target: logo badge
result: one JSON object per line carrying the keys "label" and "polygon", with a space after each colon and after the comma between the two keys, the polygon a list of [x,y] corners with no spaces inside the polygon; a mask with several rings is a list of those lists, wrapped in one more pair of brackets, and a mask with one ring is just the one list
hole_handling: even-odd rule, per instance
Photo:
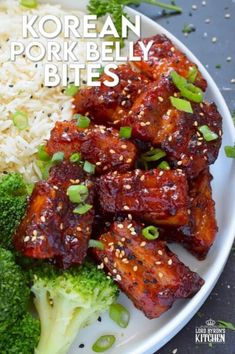
{"label": "logo badge", "polygon": [[209,319],[205,321],[205,325],[200,326],[195,328],[195,343],[202,344],[207,344],[211,345],[214,343],[218,344],[219,343],[225,343],[226,332],[225,328],[221,328],[216,325],[216,321],[212,319]]}

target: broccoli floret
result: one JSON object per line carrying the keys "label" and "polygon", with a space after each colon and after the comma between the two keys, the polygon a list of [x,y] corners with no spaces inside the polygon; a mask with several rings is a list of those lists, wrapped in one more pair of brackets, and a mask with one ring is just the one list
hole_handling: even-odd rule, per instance
{"label": "broccoli floret", "polygon": [[40,324],[39,320],[35,319],[27,312],[23,317],[16,322],[10,329],[1,334],[0,347],[0,353],[9,354],[33,354],[36,346],[37,346],[40,334]]}
{"label": "broccoli floret", "polygon": [[36,354],[62,354],[66,353],[74,340],[80,329],[96,320],[102,312],[106,310],[115,300],[118,293],[117,287],[111,279],[108,279],[103,271],[98,270],[96,266],[89,262],[85,262],[85,264],[79,267],[72,268],[66,271],[58,270],[52,266],[46,265],[33,272],[33,285],[31,289],[35,296],[34,302],[40,318],[41,326],[41,334],[38,346],[36,350]]}
{"label": "broccoli floret", "polygon": [[0,179],[0,246],[8,249],[12,249],[12,238],[17,226],[24,215],[26,210],[27,200],[27,186],[23,179],[21,175],[17,173],[11,173],[4,176]]}
{"label": "broccoli floret", "polygon": [[14,324],[23,314],[26,310],[28,303],[30,294],[30,290],[27,285],[27,281],[25,276],[20,267],[16,264],[13,256],[10,251],[0,248],[0,335]]}

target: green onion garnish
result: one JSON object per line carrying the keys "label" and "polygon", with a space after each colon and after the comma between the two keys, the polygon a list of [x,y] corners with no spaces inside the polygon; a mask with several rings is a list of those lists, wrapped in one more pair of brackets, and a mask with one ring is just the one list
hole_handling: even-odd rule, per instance
{"label": "green onion garnish", "polygon": [[92,209],[93,206],[89,204],[84,204],[82,205],[82,204],[80,205],[73,210],[74,213],[76,214],[83,215],[87,213],[90,209]]}
{"label": "green onion garnish", "polygon": [[179,90],[182,96],[194,102],[195,102],[199,103],[203,101],[203,94],[202,90],[191,83],[188,83],[186,79],[178,74],[176,71],[171,71],[170,75],[174,84]]}
{"label": "green onion garnish", "polygon": [[104,335],[97,339],[97,341],[93,344],[92,349],[95,352],[103,352],[111,348],[115,342],[116,340],[115,336],[113,335]]}
{"label": "green onion garnish", "polygon": [[76,120],[77,118],[77,127],[82,128],[88,128],[89,126],[91,121],[90,120],[88,117],[78,114],[76,115],[75,116]]}
{"label": "green onion garnish", "polygon": [[64,152],[56,152],[52,157],[51,161],[54,165],[55,164],[62,162],[64,159]]}
{"label": "green onion garnish", "polygon": [[120,138],[124,138],[128,139],[131,138],[132,134],[132,128],[130,127],[121,127],[119,133]]}
{"label": "green onion garnish", "polygon": [[38,4],[37,0],[20,0],[20,5],[24,7],[32,9],[37,8]]}
{"label": "green onion garnish", "polygon": [[52,165],[51,161],[43,161],[37,160],[36,163],[38,167],[40,170],[42,177],[42,179],[47,179],[49,175],[50,167],[51,169]]}
{"label": "green onion garnish", "polygon": [[116,303],[117,304],[112,304],[109,309],[109,315],[112,320],[117,323],[120,327],[125,328],[128,326],[130,318],[130,314],[129,312],[123,305]]}
{"label": "green onion garnish", "polygon": [[193,110],[190,102],[183,99],[181,99],[171,96],[170,99],[173,106],[179,110],[187,113],[193,113]]}
{"label": "green onion garnish", "polygon": [[91,248],[97,248],[101,250],[104,250],[104,244],[100,241],[92,239],[90,239],[89,242],[88,247]]}
{"label": "green onion garnish", "polygon": [[159,169],[166,170],[170,170],[170,166],[167,161],[163,161],[157,166]]}
{"label": "green onion garnish", "polygon": [[75,163],[76,163],[80,162],[81,158],[81,154],[79,153],[75,153],[71,155],[70,158],[70,162]]}
{"label": "green onion garnish", "polygon": [[84,185],[71,185],[67,190],[67,194],[71,202],[76,203],[80,203],[85,201],[88,196],[89,192],[87,187]]}
{"label": "green onion garnish", "polygon": [[215,140],[218,138],[218,135],[212,131],[210,129],[207,125],[203,125],[203,126],[198,127],[198,129],[203,136],[204,140],[206,140],[208,142]]}
{"label": "green onion garnish", "polygon": [[143,229],[142,230],[142,234],[146,239],[150,240],[154,240],[158,238],[159,236],[159,231],[157,227],[153,226],[149,226]]}
{"label": "green onion garnish", "polygon": [[41,145],[38,147],[38,151],[37,156],[39,160],[44,161],[50,161],[51,157],[50,156],[45,150],[45,145]]}
{"label": "green onion garnish", "polygon": [[230,158],[235,158],[235,145],[233,146],[225,146],[224,149],[227,157]]}
{"label": "green onion garnish", "polygon": [[188,74],[187,79],[189,82],[194,83],[198,74],[198,69],[194,66],[195,67],[190,67],[189,72]]}
{"label": "green onion garnish", "polygon": [[79,90],[79,87],[75,86],[74,84],[70,84],[65,90],[65,92],[64,90],[65,95],[73,97],[73,95],[74,97]]}
{"label": "green onion garnish", "polygon": [[166,156],[166,153],[162,150],[158,148],[154,149],[153,149],[147,152],[142,154],[141,156],[141,160],[148,162],[155,161],[156,161]]}
{"label": "green onion garnish", "polygon": [[235,325],[233,323],[224,321],[222,320],[218,320],[217,323],[218,323],[220,328],[224,328],[229,329],[235,331]]}
{"label": "green onion garnish", "polygon": [[96,165],[95,167],[95,165],[87,161],[84,162],[83,170],[88,173],[90,174],[94,174],[95,172]]}
{"label": "green onion garnish", "polygon": [[16,111],[13,115],[12,117],[14,125],[20,130],[23,130],[27,128],[28,126],[28,118],[27,114],[21,111]]}

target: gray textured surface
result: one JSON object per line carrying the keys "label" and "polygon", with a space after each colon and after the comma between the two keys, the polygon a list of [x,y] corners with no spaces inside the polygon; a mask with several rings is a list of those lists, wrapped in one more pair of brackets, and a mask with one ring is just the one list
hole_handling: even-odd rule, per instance
{"label": "gray textured surface", "polygon": [[[230,83],[233,78],[235,82],[235,0],[208,0],[204,1],[194,0],[177,0],[176,3],[184,9],[183,14],[171,16],[162,16],[162,10],[149,5],[141,5],[138,10],[150,17],[166,28],[190,48],[193,52],[207,68],[219,87],[231,111],[235,111],[235,84]],[[204,325],[206,320],[209,318],[231,322],[235,325],[235,286],[234,282],[235,276],[235,250],[233,250],[222,275],[219,281],[207,301],[186,327],[158,352],[158,354],[166,354],[170,353],[185,354],[235,354],[235,331],[226,330],[226,344],[215,344],[211,347],[206,344],[201,344],[196,346],[194,338],[195,327]],[[196,30],[185,36],[182,32],[183,26],[191,24]],[[211,41],[213,37],[217,38],[215,42]],[[215,68],[218,64],[222,68]],[[227,61],[229,57],[231,57],[231,61]]]}

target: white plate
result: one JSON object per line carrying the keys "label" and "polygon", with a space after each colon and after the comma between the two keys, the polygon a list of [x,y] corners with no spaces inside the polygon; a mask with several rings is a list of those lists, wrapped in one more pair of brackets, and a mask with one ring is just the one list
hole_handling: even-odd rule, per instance
{"label": "white plate", "polygon": [[[140,311],[136,310],[130,301],[122,294],[119,301],[128,307],[131,313],[131,320],[127,329],[123,330],[110,320],[107,314],[102,316],[102,322],[98,322],[91,326],[81,331],[69,354],[81,353],[88,354],[94,353],[91,348],[92,343],[101,335],[114,333],[117,339],[115,346],[107,352],[110,354],[143,354],[152,353],[160,348],[185,326],[206,300],[216,283],[223,269],[231,249],[234,238],[235,228],[235,160],[226,158],[223,147],[222,146],[218,159],[211,169],[214,176],[213,184],[213,194],[216,204],[217,219],[219,227],[219,232],[215,242],[205,261],[198,261],[185,250],[179,246],[170,246],[184,263],[189,265],[191,269],[198,272],[204,279],[205,283],[201,290],[190,300],[176,302],[172,309],[158,319],[152,320],[148,320]],[[168,36],[178,48],[182,50],[191,60],[197,64],[201,72],[208,83],[207,97],[212,100],[217,104],[219,110],[223,117],[223,127],[224,131],[223,140],[223,145],[232,145],[235,140],[235,132],[230,113],[224,100],[217,86],[205,68],[193,54],[177,39],[165,29],[145,16],[141,14],[142,20],[142,36],[146,37],[154,35],[158,33],[162,33]],[[46,2],[55,3],[59,3],[69,8],[85,10],[88,1],[84,0],[52,0]],[[133,10],[128,8],[128,12],[131,16],[138,13]],[[82,350],[77,347],[82,343],[86,345]]]}

